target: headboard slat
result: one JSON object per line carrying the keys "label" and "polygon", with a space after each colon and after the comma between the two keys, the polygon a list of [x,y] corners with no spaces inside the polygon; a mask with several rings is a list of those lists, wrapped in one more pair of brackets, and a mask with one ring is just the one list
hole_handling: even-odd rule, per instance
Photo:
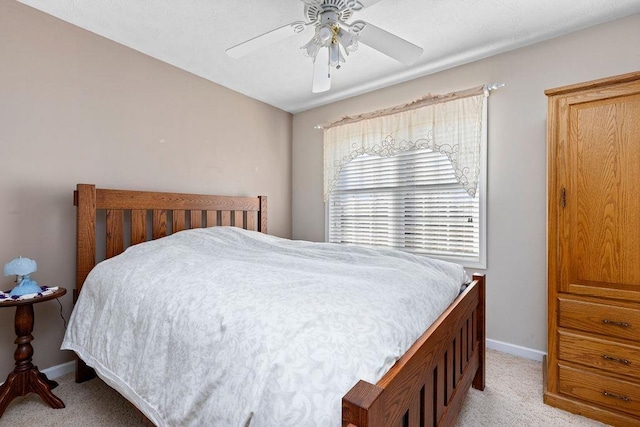
{"label": "headboard slat", "polygon": [[120,209],[106,209],[106,257],[110,258],[123,252],[124,248],[123,234],[124,220],[124,211]]}
{"label": "headboard slat", "polygon": [[230,215],[230,211],[222,211],[221,214],[221,226],[230,226],[231,224],[231,219],[230,221],[231,216]]}
{"label": "headboard slat", "polygon": [[218,212],[214,210],[207,210],[206,213],[206,226],[209,227],[217,226]]}
{"label": "headboard slat", "polygon": [[131,209],[131,245],[133,245],[147,241],[146,233],[147,213],[145,210],[135,209]]}
{"label": "headboard slat", "polygon": [[202,228],[202,211],[200,210],[191,210],[190,213],[190,228],[193,229],[198,228]]}
{"label": "headboard slat", "polygon": [[246,229],[249,230],[255,231],[257,230],[256,223],[256,212],[252,212],[248,211],[250,212],[246,212]]}
{"label": "headboard slat", "polygon": [[244,219],[243,221],[244,212],[242,211],[234,211],[234,226],[240,228],[244,228]]}
{"label": "headboard slat", "polygon": [[153,216],[152,231],[153,239],[156,239],[167,236],[167,211],[163,209],[153,209]]}
{"label": "headboard slat", "polygon": [[258,196],[259,202],[259,216],[258,231],[267,234],[267,196]]}
{"label": "headboard slat", "polygon": [[172,228],[172,232],[175,233],[186,229],[186,218],[185,220],[186,210],[178,209],[173,211]]}

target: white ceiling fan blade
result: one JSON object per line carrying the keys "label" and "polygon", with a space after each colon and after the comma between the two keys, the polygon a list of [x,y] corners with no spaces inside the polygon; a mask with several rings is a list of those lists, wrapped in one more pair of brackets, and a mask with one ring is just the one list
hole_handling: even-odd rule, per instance
{"label": "white ceiling fan blade", "polygon": [[320,93],[330,90],[331,84],[329,58],[329,47],[322,47],[318,52],[314,61],[313,80],[312,93]]}
{"label": "white ceiling fan blade", "polygon": [[266,47],[295,34],[300,33],[306,29],[309,24],[302,21],[296,21],[273,30],[226,49],[226,53],[231,57],[235,58],[239,58],[259,49]]}
{"label": "white ceiling fan blade", "polygon": [[357,21],[352,24],[353,27],[362,26],[358,33],[360,34],[360,42],[365,44],[408,66],[414,64],[423,53],[423,49],[399,37],[369,23],[362,21]]}
{"label": "white ceiling fan blade", "polygon": [[362,5],[362,9],[369,7],[381,1],[382,0],[358,0],[361,5]]}

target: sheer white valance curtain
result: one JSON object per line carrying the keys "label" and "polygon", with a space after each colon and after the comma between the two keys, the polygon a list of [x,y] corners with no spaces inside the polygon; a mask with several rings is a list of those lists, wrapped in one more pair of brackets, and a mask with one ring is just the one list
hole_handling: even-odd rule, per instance
{"label": "sheer white valance curtain", "polygon": [[485,99],[489,92],[485,85],[480,87],[444,95],[428,96],[407,104],[387,109],[352,117],[346,117],[336,122],[323,125],[324,131],[324,199],[326,203],[334,188],[344,166],[356,157],[366,154],[388,157],[410,150],[427,148],[445,155],[451,162],[456,174],[456,178],[470,196],[474,197],[477,191],[480,168],[480,151],[483,110],[486,104]]}

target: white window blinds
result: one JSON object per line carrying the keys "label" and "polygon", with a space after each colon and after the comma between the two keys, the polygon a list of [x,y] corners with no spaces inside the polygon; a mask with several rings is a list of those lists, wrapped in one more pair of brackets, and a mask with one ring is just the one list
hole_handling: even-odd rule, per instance
{"label": "white window blinds", "polygon": [[472,198],[458,181],[451,163],[446,156],[428,149],[418,149],[400,153],[391,157],[364,155],[353,160],[344,167],[329,200],[329,241],[334,242],[389,246],[415,253],[464,262],[479,263],[480,218],[478,193]]}

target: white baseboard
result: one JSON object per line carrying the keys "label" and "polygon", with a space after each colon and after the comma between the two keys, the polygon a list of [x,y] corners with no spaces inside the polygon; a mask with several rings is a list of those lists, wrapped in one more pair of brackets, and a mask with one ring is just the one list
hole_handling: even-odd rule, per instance
{"label": "white baseboard", "polygon": [[512,344],[490,339],[486,339],[486,348],[495,350],[510,354],[521,357],[541,362],[546,353],[541,351],[528,348]]}
{"label": "white baseboard", "polygon": [[62,364],[56,365],[52,367],[45,369],[40,372],[44,373],[49,379],[54,379],[73,372],[75,371],[75,361],[71,361]]}
{"label": "white baseboard", "polygon": [[[52,380],[60,377],[67,374],[75,371],[75,361],[72,361],[61,364],[40,371],[45,374],[48,379]],[[3,380],[0,385],[5,384]]]}

